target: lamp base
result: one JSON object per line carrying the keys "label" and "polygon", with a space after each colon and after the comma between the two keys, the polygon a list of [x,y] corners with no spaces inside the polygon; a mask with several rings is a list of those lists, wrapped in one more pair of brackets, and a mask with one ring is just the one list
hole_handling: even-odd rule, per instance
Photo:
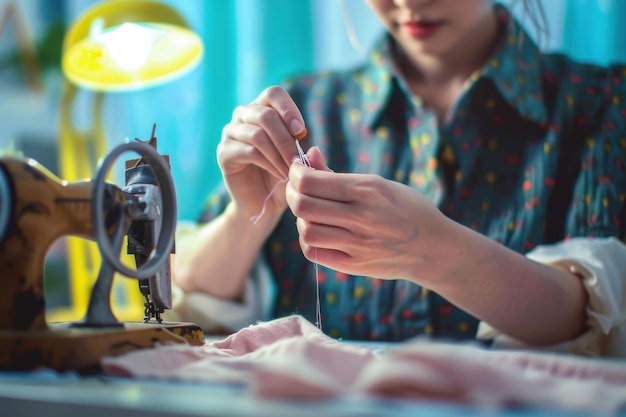
{"label": "lamp base", "polygon": [[100,360],[106,356],[116,356],[135,350],[150,348],[162,343],[186,343],[200,346],[205,344],[204,333],[200,327],[193,323],[164,322],[160,323],[126,322],[119,328],[83,328],[69,327],[74,323],[49,323],[49,329],[36,332],[0,330],[0,370],[33,370],[39,368],[50,368],[60,372],[72,370],[84,374],[100,372]]}

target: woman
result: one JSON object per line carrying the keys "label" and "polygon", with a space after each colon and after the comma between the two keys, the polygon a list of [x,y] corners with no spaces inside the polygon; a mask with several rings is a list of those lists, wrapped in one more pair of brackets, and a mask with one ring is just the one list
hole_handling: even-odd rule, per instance
{"label": "woman", "polygon": [[[474,338],[482,320],[480,336],[499,342],[593,354],[616,354],[625,295],[623,286],[626,219],[626,143],[626,69],[622,67],[599,68],[576,63],[561,55],[542,55],[506,8],[489,0],[366,0],[388,31],[364,65],[350,71],[296,78],[281,87],[269,87],[255,101],[234,111],[232,120],[224,129],[217,153],[226,191],[212,198],[198,228],[179,239],[173,279],[186,295],[174,308],[181,318],[195,321],[209,329],[217,323],[231,331],[260,319],[296,313],[315,321],[316,289],[321,297],[321,326],[330,336],[348,339],[401,340],[420,334],[451,338]],[[294,161],[298,155],[293,139],[306,128],[309,135],[302,141],[314,170]]]}

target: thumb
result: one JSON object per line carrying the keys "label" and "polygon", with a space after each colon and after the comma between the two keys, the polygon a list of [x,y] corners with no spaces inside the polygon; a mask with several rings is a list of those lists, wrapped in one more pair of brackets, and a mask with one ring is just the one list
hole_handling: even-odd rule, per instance
{"label": "thumb", "polygon": [[334,171],[328,167],[325,159],[320,150],[318,146],[313,146],[307,151],[307,156],[312,167],[317,170],[321,170],[330,172]]}

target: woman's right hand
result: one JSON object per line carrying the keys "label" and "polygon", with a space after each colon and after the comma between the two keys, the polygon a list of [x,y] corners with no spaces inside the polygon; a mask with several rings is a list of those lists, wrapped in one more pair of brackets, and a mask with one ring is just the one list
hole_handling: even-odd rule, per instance
{"label": "woman's right hand", "polygon": [[[237,214],[249,219],[261,212],[266,198],[272,193],[265,206],[265,212],[270,218],[272,213],[277,214],[282,213],[287,207],[284,189],[288,175],[290,163],[298,156],[293,137],[304,131],[304,120],[297,106],[285,90],[274,85],[265,90],[250,104],[237,107],[233,113],[232,120],[224,127],[221,140],[217,149],[217,160]],[[281,188],[272,192],[276,186]]]}

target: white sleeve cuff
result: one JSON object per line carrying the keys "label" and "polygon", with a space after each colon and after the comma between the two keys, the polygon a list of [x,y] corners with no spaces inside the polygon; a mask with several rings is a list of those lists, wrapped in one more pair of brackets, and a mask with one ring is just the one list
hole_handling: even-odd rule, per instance
{"label": "white sleeve cuff", "polygon": [[494,348],[520,348],[572,353],[591,356],[626,357],[626,245],[614,238],[575,238],[552,245],[539,246],[525,256],[537,262],[568,268],[580,277],[588,294],[587,319],[588,330],[581,336],[573,340],[542,348],[533,347],[500,332],[484,322],[480,322],[477,338],[482,339],[492,339]]}
{"label": "white sleeve cuff", "polygon": [[[274,306],[276,290],[272,274],[263,257],[259,256],[246,282],[241,301],[226,300],[201,292],[192,292],[186,293],[172,282],[173,309],[164,311],[163,318],[168,321],[181,321],[195,323],[207,333],[218,330],[234,332],[260,321],[265,321],[270,318]],[[177,233],[186,233],[190,227],[183,225]]]}

